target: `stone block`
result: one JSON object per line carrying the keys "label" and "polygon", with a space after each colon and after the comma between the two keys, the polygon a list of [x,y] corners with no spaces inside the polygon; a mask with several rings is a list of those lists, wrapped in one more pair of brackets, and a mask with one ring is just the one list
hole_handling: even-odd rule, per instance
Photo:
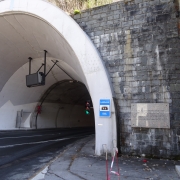
{"label": "stone block", "polygon": [[160,2],[164,3],[168,3],[172,1],[170,0],[160,0]]}
{"label": "stone block", "polygon": [[101,12],[100,17],[104,18],[102,17],[107,17],[107,13],[102,13]]}
{"label": "stone block", "polygon": [[109,10],[104,8],[107,6],[102,7],[101,5],[100,7],[96,7],[92,9],[91,10],[91,15],[95,14],[99,14],[105,12],[103,11]]}
{"label": "stone block", "polygon": [[133,94],[132,97],[132,99],[136,99],[140,100],[145,99],[145,95],[143,94]]}
{"label": "stone block", "polygon": [[123,107],[128,107],[129,106],[130,108],[131,104],[130,99],[129,101],[127,100],[118,100],[118,105],[122,107],[125,106]]}
{"label": "stone block", "polygon": [[100,30],[102,31],[98,31],[94,32],[94,35],[98,36],[104,34],[104,30]]}
{"label": "stone block", "polygon": [[101,17],[100,14],[97,14],[90,17],[93,19],[97,19]]}
{"label": "stone block", "polygon": [[84,18],[90,16],[90,12],[85,12],[81,13],[81,18]]}
{"label": "stone block", "polygon": [[128,27],[132,25],[132,21],[127,21],[120,23],[122,24],[122,28],[123,27],[129,26]]}
{"label": "stone block", "polygon": [[156,18],[152,16],[148,16],[146,19],[147,23],[152,23],[156,21]]}
{"label": "stone block", "polygon": [[157,135],[155,133],[154,137],[156,141],[157,140],[163,141],[163,135]]}
{"label": "stone block", "polygon": [[115,86],[114,89],[115,93],[121,93],[121,91],[119,87],[120,86]]}
{"label": "stone block", "polygon": [[133,87],[131,91],[132,94],[137,94],[138,92],[138,87]]}
{"label": "stone block", "polygon": [[142,134],[141,133],[137,133],[136,135],[135,133],[136,139],[136,140],[141,141],[142,139]]}
{"label": "stone block", "polygon": [[135,3],[138,4],[143,2],[143,0],[135,0]]}
{"label": "stone block", "polygon": [[156,86],[162,85],[161,84],[160,80],[152,80],[151,83],[151,85]]}
{"label": "stone block", "polygon": [[112,11],[117,9],[117,6],[115,5],[111,5],[110,8]]}
{"label": "stone block", "polygon": [[121,11],[119,10],[115,10],[114,12],[113,10],[114,17],[116,15],[120,16],[121,15]]}
{"label": "stone block", "polygon": [[138,8],[138,4],[133,4],[129,5],[125,5],[125,10],[127,11],[131,11],[139,9]]}
{"label": "stone block", "polygon": [[180,84],[170,84],[170,91],[180,91]]}
{"label": "stone block", "polygon": [[170,15],[168,14],[164,14],[156,16],[156,21],[159,22],[166,22],[170,19]]}
{"label": "stone block", "polygon": [[176,92],[171,92],[171,95],[172,99],[180,99],[180,94]]}
{"label": "stone block", "polygon": [[146,93],[145,95],[145,99],[152,99],[152,93]]}
{"label": "stone block", "polygon": [[78,19],[81,18],[81,14],[77,14],[73,16],[74,19]]}
{"label": "stone block", "polygon": [[174,113],[174,119],[175,121],[179,121],[180,123],[180,113],[179,112],[175,112],[177,113]]}
{"label": "stone block", "polygon": [[173,99],[173,106],[180,107],[180,103],[179,99]]}
{"label": "stone block", "polygon": [[129,107],[121,107],[120,110],[121,113],[130,113],[131,112],[131,108]]}
{"label": "stone block", "polygon": [[140,92],[145,93],[145,87],[140,87],[139,86],[138,91],[140,93],[142,93]]}
{"label": "stone block", "polygon": [[122,111],[119,115],[121,119],[130,120],[131,118],[130,113],[122,113]]}
{"label": "stone block", "polygon": [[138,20],[143,21],[145,19],[145,15],[143,14],[138,15],[134,16],[134,20]]}
{"label": "stone block", "polygon": [[154,8],[155,11],[161,11],[167,8],[167,4],[157,4],[159,5],[155,5]]}
{"label": "stone block", "polygon": [[119,83],[125,81],[125,77],[115,77],[114,79],[113,77],[113,82],[118,82]]}
{"label": "stone block", "polygon": [[141,65],[146,66],[147,64],[147,57],[146,56],[142,56],[141,59]]}

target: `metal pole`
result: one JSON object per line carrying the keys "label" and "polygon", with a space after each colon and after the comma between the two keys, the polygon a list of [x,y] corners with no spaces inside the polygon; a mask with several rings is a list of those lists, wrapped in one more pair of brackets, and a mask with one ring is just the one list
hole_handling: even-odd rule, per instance
{"label": "metal pole", "polygon": [[58,61],[56,59],[56,62],[51,61],[54,63],[54,64],[48,72],[46,75],[45,73],[45,78],[57,63]]}
{"label": "metal pole", "polygon": [[45,49],[44,52],[44,72],[43,79],[43,83],[45,86],[46,76],[45,78],[46,74],[46,55],[47,51]]}
{"label": "metal pole", "polygon": [[44,67],[44,65],[43,63],[39,69],[38,68],[37,74],[39,72],[43,65]]}
{"label": "metal pole", "polygon": [[[73,78],[62,68],[57,64],[55,65],[57,66],[67,75],[73,80],[75,79]],[[55,62],[53,61],[52,61],[53,63]]]}
{"label": "metal pole", "polygon": [[46,75],[46,55],[47,51],[45,49],[44,51],[44,75]]}
{"label": "metal pole", "polygon": [[32,58],[31,57],[27,58],[29,59],[29,76],[31,73],[31,62]]}

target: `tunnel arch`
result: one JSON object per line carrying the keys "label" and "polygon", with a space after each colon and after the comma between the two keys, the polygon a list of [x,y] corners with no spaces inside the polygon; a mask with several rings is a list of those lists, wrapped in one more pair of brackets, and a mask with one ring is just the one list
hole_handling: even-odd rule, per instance
{"label": "tunnel arch", "polygon": [[[94,108],[96,139],[95,153],[99,155],[103,152],[102,144],[107,144],[108,152],[112,151],[113,141],[116,137],[116,119],[113,100],[113,91],[101,59],[96,49],[88,37],[74,20],[58,8],[42,0],[6,0],[0,2],[0,22],[2,26],[0,28],[0,45],[2,48],[0,51],[0,63],[1,67],[0,80],[0,109],[1,125],[2,129],[7,129],[14,128],[17,114],[17,111],[22,109],[28,112],[32,112],[41,96],[45,93],[47,89],[55,83],[64,79],[72,79],[69,77],[56,67],[47,78],[47,82],[45,86],[30,89],[25,86],[25,76],[28,72],[28,67],[27,58],[30,56],[34,58],[32,63],[33,71],[36,71],[43,61],[43,50],[48,50],[47,65],[49,70],[52,64],[51,60],[59,60],[59,65],[72,76],[75,80],[83,83],[88,90],[93,102]],[[108,98],[112,100],[112,116],[109,118],[99,118],[99,100]]]}
{"label": "tunnel arch", "polygon": [[[40,128],[49,128],[49,127],[53,128],[64,127],[62,128],[83,127],[94,127],[94,114],[93,107],[91,108],[90,115],[86,115],[85,112],[85,103],[87,100],[91,100],[90,94],[89,93],[86,87],[83,83],[77,81],[69,80],[63,80],[52,85],[44,94],[41,98],[38,104],[42,107],[42,113],[38,114],[37,110],[36,108],[34,112],[36,115],[35,119],[31,119],[33,127]],[[48,121],[51,125],[45,125]],[[50,117],[51,118],[47,118],[47,113]]]}

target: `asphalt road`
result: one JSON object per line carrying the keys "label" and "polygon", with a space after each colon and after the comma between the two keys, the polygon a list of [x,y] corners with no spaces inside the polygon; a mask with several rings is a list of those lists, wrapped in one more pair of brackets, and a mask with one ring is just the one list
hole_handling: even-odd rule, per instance
{"label": "asphalt road", "polygon": [[0,179],[7,180],[21,180],[28,179],[31,177],[40,169],[62,152],[67,145],[79,139],[94,133],[94,128],[65,128],[61,129],[34,130],[7,131],[1,131],[0,134]]}

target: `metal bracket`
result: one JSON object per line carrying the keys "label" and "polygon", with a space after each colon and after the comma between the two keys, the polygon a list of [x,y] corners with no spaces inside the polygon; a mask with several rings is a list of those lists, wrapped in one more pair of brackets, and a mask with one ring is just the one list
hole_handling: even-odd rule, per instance
{"label": "metal bracket", "polygon": [[45,76],[46,77],[53,68],[57,63],[58,62],[60,61],[56,60],[55,62],[52,60],[51,60],[54,64]]}

